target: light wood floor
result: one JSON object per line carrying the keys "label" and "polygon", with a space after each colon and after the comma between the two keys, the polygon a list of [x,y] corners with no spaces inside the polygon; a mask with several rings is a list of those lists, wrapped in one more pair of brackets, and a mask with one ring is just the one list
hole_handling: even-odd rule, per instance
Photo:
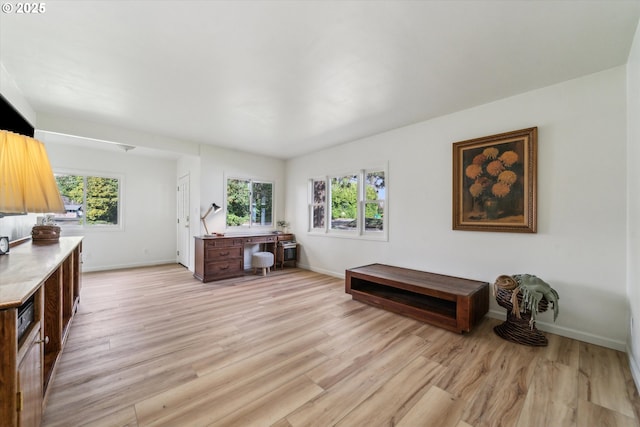
{"label": "light wood floor", "polygon": [[84,274],[81,303],[55,377],[44,416],[43,426],[335,426],[579,426],[639,426],[640,402],[624,353],[549,334],[549,347],[533,348],[507,342],[494,335],[491,328],[500,321],[486,318],[471,334],[459,335],[356,302],[344,290],[343,280],[293,268],[275,272],[266,277],[254,276],[204,284],[179,265]]}

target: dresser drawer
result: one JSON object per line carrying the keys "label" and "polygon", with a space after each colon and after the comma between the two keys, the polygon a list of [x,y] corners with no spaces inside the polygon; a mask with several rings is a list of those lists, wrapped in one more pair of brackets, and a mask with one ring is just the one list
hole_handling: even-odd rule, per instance
{"label": "dresser drawer", "polygon": [[217,262],[223,260],[234,258],[243,258],[243,246],[229,246],[225,247],[207,248],[206,253],[206,262]]}
{"label": "dresser drawer", "polygon": [[209,281],[210,280],[215,277],[215,278],[227,276],[237,276],[238,274],[243,272],[243,259],[241,258],[239,259],[230,259],[226,261],[216,262],[207,262],[205,266],[205,275]]}
{"label": "dresser drawer", "polygon": [[244,243],[265,243],[276,242],[277,240],[277,236],[273,235],[266,235],[264,236],[256,236],[244,238]]}
{"label": "dresser drawer", "polygon": [[242,240],[240,239],[222,238],[224,239],[209,239],[204,241],[205,249],[217,248],[235,246],[242,246]]}

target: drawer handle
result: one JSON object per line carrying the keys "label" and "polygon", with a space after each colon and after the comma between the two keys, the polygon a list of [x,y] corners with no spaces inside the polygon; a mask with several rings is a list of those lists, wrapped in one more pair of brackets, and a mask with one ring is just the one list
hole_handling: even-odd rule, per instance
{"label": "drawer handle", "polygon": [[227,252],[222,252],[221,251],[220,256],[227,256],[231,253]]}
{"label": "drawer handle", "polygon": [[45,345],[49,344],[50,341],[49,336],[45,336],[43,340],[39,340],[35,341],[35,345],[36,344],[44,343]]}
{"label": "drawer handle", "polygon": [[223,267],[218,268],[221,270],[225,270],[229,268],[229,266],[227,265]]}

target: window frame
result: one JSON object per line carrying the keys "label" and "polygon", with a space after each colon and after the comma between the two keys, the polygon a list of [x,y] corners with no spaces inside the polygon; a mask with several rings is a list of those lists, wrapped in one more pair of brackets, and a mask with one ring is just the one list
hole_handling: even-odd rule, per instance
{"label": "window frame", "polygon": [[[275,211],[276,201],[276,193],[275,188],[277,183],[273,180],[257,177],[244,177],[236,174],[224,176],[224,219],[225,229],[230,232],[248,230],[270,230],[275,229],[276,221]],[[229,204],[228,203],[228,190],[229,180],[245,181],[249,182],[249,220],[247,225],[230,226],[227,222]],[[253,222],[252,213],[254,208],[253,197],[254,193],[253,186],[254,183],[267,184],[271,184],[271,223],[263,225]]]}
{"label": "window frame", "polygon": [[[328,189],[327,184],[328,180],[326,176],[322,177],[310,178],[309,183],[309,215],[310,213],[309,222],[309,232],[323,233],[326,232],[327,226],[327,211]],[[324,185],[324,201],[320,203],[316,203],[315,198],[315,182],[322,182]],[[323,220],[323,224],[319,227],[315,227],[315,223],[314,218],[315,218],[316,206],[322,208]]]}
{"label": "window frame", "polygon": [[[307,231],[308,235],[323,236],[388,241],[388,219],[389,181],[388,166],[382,166],[365,168],[354,171],[313,177],[308,179],[308,226]],[[336,229],[331,227],[332,209],[332,190],[331,185],[332,179],[355,175],[357,179],[357,208],[356,217],[357,223],[355,229]],[[366,198],[367,174],[381,171],[384,175],[384,198],[379,199],[384,208],[381,231],[373,230],[367,230],[365,217],[366,205],[374,201]],[[314,227],[314,208],[320,206],[315,200],[315,182],[325,182],[325,199],[323,205],[325,219],[323,227]]]}
{"label": "window frame", "polygon": [[87,178],[94,177],[99,178],[116,179],[118,182],[118,197],[117,220],[117,224],[90,224],[85,221],[81,224],[67,223],[54,216],[56,224],[67,230],[90,231],[124,231],[123,199],[125,180],[122,174],[71,169],[53,169],[54,177],[57,175],[64,175],[79,176],[83,177],[85,186],[83,192],[83,211],[86,212],[87,204],[87,196],[86,192],[87,184]]}

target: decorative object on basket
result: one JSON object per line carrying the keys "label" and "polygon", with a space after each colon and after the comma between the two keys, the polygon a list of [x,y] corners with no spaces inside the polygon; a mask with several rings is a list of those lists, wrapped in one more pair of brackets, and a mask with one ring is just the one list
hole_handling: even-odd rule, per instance
{"label": "decorative object on basket", "polygon": [[507,340],[525,345],[538,346],[547,346],[547,338],[534,326],[537,313],[546,311],[550,303],[554,310],[554,322],[557,318],[559,310],[558,302],[559,297],[557,292],[546,282],[534,275],[526,274],[518,274],[512,276],[502,275],[497,278],[493,286],[494,294],[499,305],[507,309],[507,320],[502,324],[494,327],[494,332],[499,336]]}
{"label": "decorative object on basket", "polygon": [[[537,307],[540,301],[544,298],[554,306],[554,321],[556,320],[559,312],[558,303],[559,297],[557,292],[548,284],[534,275],[526,274],[518,274],[513,276],[502,275],[497,278],[494,284],[494,295],[497,286],[512,291],[512,295],[513,313],[519,318],[519,313],[528,310],[532,313],[531,324],[532,328],[538,311]],[[517,295],[522,292],[523,298],[524,306],[520,309]]]}

